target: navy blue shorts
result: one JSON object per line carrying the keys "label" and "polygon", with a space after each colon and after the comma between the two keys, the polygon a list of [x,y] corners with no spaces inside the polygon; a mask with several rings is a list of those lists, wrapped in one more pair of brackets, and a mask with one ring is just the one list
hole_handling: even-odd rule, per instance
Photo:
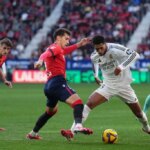
{"label": "navy blue shorts", "polygon": [[52,108],[56,106],[56,105],[59,100],[63,102],[65,102],[69,97],[75,93],[77,93],[67,85],[66,79],[62,76],[57,76],[55,77],[54,77],[48,80],[45,85],[44,90],[45,95],[47,98],[47,106]]}

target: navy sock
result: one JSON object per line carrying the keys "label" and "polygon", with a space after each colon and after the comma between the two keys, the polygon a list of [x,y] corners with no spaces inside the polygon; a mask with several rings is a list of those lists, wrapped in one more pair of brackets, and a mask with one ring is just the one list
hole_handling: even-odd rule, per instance
{"label": "navy sock", "polygon": [[74,112],[74,117],[75,123],[82,123],[82,116],[83,108],[83,104],[78,104],[74,106],[74,110],[73,114]]}
{"label": "navy sock", "polygon": [[48,112],[46,112],[40,116],[36,123],[34,128],[33,129],[34,132],[38,132],[46,123],[46,122],[53,116],[46,113]]}

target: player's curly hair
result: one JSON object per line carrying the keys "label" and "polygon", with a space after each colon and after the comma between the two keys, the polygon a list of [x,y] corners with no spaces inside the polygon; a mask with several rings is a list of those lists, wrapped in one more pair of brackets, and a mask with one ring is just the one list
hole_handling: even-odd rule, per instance
{"label": "player's curly hair", "polygon": [[97,35],[93,37],[92,41],[94,45],[97,44],[104,44],[105,42],[105,38],[103,36]]}

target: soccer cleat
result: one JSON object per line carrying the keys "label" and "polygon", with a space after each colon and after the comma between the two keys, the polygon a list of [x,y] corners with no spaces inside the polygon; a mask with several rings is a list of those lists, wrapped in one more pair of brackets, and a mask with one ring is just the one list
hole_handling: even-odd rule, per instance
{"label": "soccer cleat", "polygon": [[150,130],[147,130],[143,128],[142,129],[145,133],[150,134]]}
{"label": "soccer cleat", "polygon": [[72,130],[68,130],[62,129],[61,131],[61,135],[65,137],[68,141],[71,141],[72,140],[74,136],[72,132],[70,131]]}
{"label": "soccer cleat", "polygon": [[145,133],[150,134],[150,131],[146,130],[143,128],[142,129]]}
{"label": "soccer cleat", "polygon": [[143,127],[142,129],[145,133],[150,134],[150,126],[148,125],[144,126]]}
{"label": "soccer cleat", "polygon": [[88,135],[93,134],[93,130],[89,128],[80,127],[76,127],[74,130],[74,133],[77,133],[75,134],[80,133],[87,134]]}
{"label": "soccer cleat", "polygon": [[1,131],[7,130],[4,128],[0,128],[0,132]]}
{"label": "soccer cleat", "polygon": [[38,135],[32,136],[31,134],[27,134],[26,138],[29,139],[33,140],[31,139],[37,140],[41,140],[43,138]]}

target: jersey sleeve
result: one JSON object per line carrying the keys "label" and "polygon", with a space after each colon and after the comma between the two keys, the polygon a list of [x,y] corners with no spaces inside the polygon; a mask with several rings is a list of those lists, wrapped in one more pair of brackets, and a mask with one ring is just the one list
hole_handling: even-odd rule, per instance
{"label": "jersey sleeve", "polygon": [[70,54],[72,52],[77,49],[77,44],[73,44],[75,45],[68,46],[65,48],[64,49],[64,55]]}
{"label": "jersey sleeve", "polygon": [[0,68],[2,68],[2,66],[5,62],[7,58],[6,56],[2,56],[2,57],[0,61]]}
{"label": "jersey sleeve", "polygon": [[52,55],[50,51],[47,50],[41,54],[39,58],[39,60],[40,60],[44,61],[47,57],[51,57]]}
{"label": "jersey sleeve", "polygon": [[114,51],[118,57],[122,57],[126,59],[118,66],[122,69],[122,70],[127,68],[127,67],[131,66],[132,63],[136,61],[135,60],[139,58],[139,54],[133,50],[132,50],[128,48],[118,44],[115,44],[111,46],[116,49]]}
{"label": "jersey sleeve", "polygon": [[93,73],[94,71],[94,77],[98,77],[99,71],[99,67],[98,60],[99,58],[95,50],[91,55],[90,58],[91,58]]}
{"label": "jersey sleeve", "polygon": [[139,54],[138,53],[134,51],[135,52],[130,53],[132,54],[127,54],[129,55],[127,59],[122,63],[118,66],[122,69],[122,70],[127,68],[127,67],[131,66],[132,63],[136,61],[139,57]]}
{"label": "jersey sleeve", "polygon": [[51,46],[47,48],[45,52],[40,55],[39,60],[43,60],[43,62],[46,58],[50,57],[54,57],[59,54],[61,53],[61,48],[57,46]]}
{"label": "jersey sleeve", "polygon": [[5,75],[7,74],[6,65],[5,61],[2,65],[2,70]]}

